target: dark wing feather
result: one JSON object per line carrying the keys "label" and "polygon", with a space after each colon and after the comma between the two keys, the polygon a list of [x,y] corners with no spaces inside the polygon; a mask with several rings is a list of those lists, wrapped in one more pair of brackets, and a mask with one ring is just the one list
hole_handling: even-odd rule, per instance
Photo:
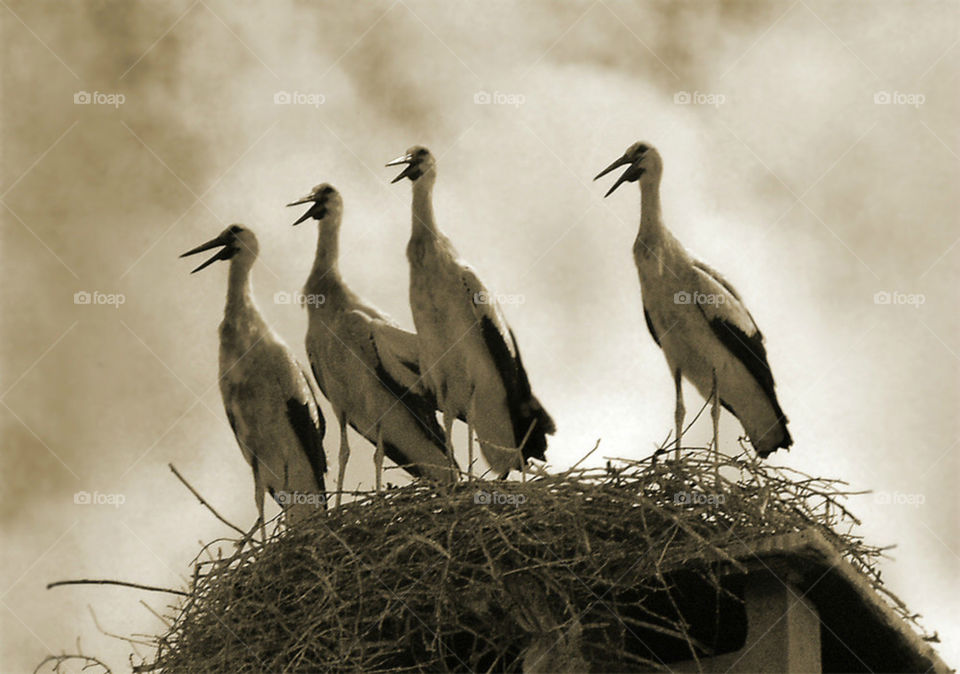
{"label": "dark wing feather", "polygon": [[515,442],[519,446],[533,424],[533,428],[522,451],[524,459],[533,458],[544,460],[547,444],[546,435],[554,433],[556,429],[555,423],[533,394],[522,361],[512,330],[508,333],[514,349],[510,349],[498,327],[488,315],[480,318],[481,332],[488,351],[492,358],[505,388]]}
{"label": "dark wing feather", "polygon": [[[406,456],[395,444],[384,441],[384,455],[395,464],[404,470],[414,478],[422,477],[422,473],[417,465],[409,462]],[[348,425],[361,436],[365,438],[376,446],[376,438],[369,437],[354,423],[348,420]]]}
{"label": "dark wing feather", "polygon": [[[310,404],[295,398],[287,399],[287,415],[291,425],[310,464],[319,491],[325,492],[324,474],[327,469],[325,453],[322,444],[324,433],[324,426],[322,422],[316,422],[311,414]],[[317,417],[322,420],[322,415]],[[319,408],[317,410],[319,416]]]}
{"label": "dark wing feather", "polygon": [[647,328],[657,346],[661,346],[660,340],[657,334],[648,311],[644,306],[644,317]]}
{"label": "dark wing feather", "polygon": [[444,454],[449,455],[445,432],[437,421],[435,401],[426,396],[415,393],[404,387],[387,372],[379,358],[379,352],[377,352],[378,360],[375,372],[382,385],[405,407],[422,428],[424,432],[431,440]]}
{"label": "dark wing feather", "polygon": [[[705,318],[714,334],[727,350],[737,358],[757,382],[773,408],[775,414],[783,427],[784,439],[780,446],[788,447],[793,443],[787,427],[787,419],[776,396],[773,376],[768,362],[762,335],[758,329],[752,335],[748,335],[737,325],[718,316],[709,317],[704,313]],[[724,403],[729,411],[737,413]],[[703,312],[703,308],[698,304],[698,308]]]}

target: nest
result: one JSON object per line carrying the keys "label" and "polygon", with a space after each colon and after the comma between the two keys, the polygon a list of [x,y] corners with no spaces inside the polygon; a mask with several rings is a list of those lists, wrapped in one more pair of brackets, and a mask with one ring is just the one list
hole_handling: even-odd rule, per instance
{"label": "nest", "polygon": [[444,491],[418,484],[360,496],[355,501],[289,527],[279,526],[264,544],[249,538],[209,543],[206,558],[196,562],[192,585],[168,633],[158,638],[153,669],[196,672],[297,671],[463,671],[640,670],[663,669],[662,652],[693,659],[711,654],[725,637],[723,624],[699,633],[692,628],[678,584],[697,584],[697,607],[718,613],[743,604],[717,570],[739,564],[725,553],[727,546],[768,536],[817,529],[880,590],[877,562],[881,552],[851,533],[855,518],[844,508],[845,484],[747,460],[722,456],[718,475],[711,452],[686,449],[680,460],[619,460],[600,469],[576,470],[523,482],[473,481]]}

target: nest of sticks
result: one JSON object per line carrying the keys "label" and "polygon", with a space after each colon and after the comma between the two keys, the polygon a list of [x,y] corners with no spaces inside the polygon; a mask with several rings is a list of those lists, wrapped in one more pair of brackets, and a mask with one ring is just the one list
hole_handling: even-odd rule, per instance
{"label": "nest of sticks", "polygon": [[[637,461],[618,460],[598,469],[575,470],[521,482],[464,482],[447,491],[417,484],[368,495],[289,527],[278,526],[263,544],[249,536],[211,542],[196,560],[192,584],[167,633],[158,638],[155,660],[141,669],[200,672],[295,671],[459,671],[664,670],[662,656],[649,651],[652,640],[658,650],[691,660],[714,652],[723,630],[696,634],[683,616],[677,581],[699,584],[698,598],[713,592],[715,612],[739,602],[716,569],[738,563],[723,551],[729,546],[767,536],[817,529],[882,591],[877,565],[882,549],[867,545],[851,532],[857,521],[842,505],[849,492],[844,483],[760,464],[746,457],[721,457],[718,477],[712,452],[692,448],[675,461],[669,455]],[[912,616],[889,594],[891,605],[908,621]]]}

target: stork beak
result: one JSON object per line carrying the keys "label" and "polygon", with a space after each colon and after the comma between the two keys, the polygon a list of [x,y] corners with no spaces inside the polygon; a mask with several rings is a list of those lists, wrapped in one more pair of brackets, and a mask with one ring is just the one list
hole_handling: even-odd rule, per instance
{"label": "stork beak", "polygon": [[308,195],[290,203],[286,204],[287,207],[290,207],[310,202],[316,201],[317,197],[312,193]]}
{"label": "stork beak", "polygon": [[212,257],[191,271],[191,273],[195,273],[220,260],[227,260],[231,258],[235,251],[226,246],[231,243],[225,236],[221,235],[180,255],[181,258],[189,256],[215,248],[223,246],[224,248],[218,252]]}
{"label": "stork beak", "polygon": [[395,183],[407,177],[415,178],[413,175],[416,171],[417,165],[412,155],[403,155],[392,160],[385,165],[388,167],[403,164],[407,164],[405,169],[391,181],[391,184]]}
{"label": "stork beak", "polygon": [[[622,183],[639,179],[644,170],[635,163],[622,174],[604,196],[605,198],[614,192]],[[609,173],[619,167],[627,164],[631,164],[631,159],[625,155],[616,160],[595,176],[594,181]]]}
{"label": "stork beak", "polygon": [[630,159],[625,155],[623,155],[608,166],[595,176],[594,180],[598,179],[609,173],[620,166],[630,163]]}
{"label": "stork beak", "polygon": [[296,220],[292,225],[296,226],[312,217],[321,220],[326,214],[326,205],[319,201],[316,195],[312,194],[287,204],[287,207],[290,207],[313,202],[313,205]]}

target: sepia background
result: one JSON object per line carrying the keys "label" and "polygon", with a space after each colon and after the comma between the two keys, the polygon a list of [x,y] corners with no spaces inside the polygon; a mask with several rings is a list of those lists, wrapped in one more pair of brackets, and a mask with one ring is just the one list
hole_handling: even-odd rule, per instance
{"label": "sepia background", "polygon": [[[193,276],[178,255],[238,221],[252,227],[261,241],[254,288],[264,315],[302,359],[306,313],[290,301],[310,269],[317,230],[283,205],[323,180],[338,186],[346,201],[341,268],[355,289],[411,329],[404,248],[409,231],[409,183],[392,185],[384,163],[415,143],[429,145],[440,161],[435,203],[439,223],[493,292],[511,297],[504,309],[521,345],[534,389],[560,426],[548,450],[551,467],[570,466],[602,439],[590,461],[648,455],[672,427],[673,387],[664,359],[645,330],[631,251],[640,199],[632,184],[609,197],[590,178],[638,139],[655,143],[664,158],[663,198],[666,223],[688,248],[720,270],[737,286],[766,336],[769,357],[796,445],[771,461],[874,491],[851,500],[869,543],[894,545],[883,578],[942,637],[941,654],[960,665],[958,478],[958,217],[958,8],[958,2],[577,2],[425,1],[232,3],[224,0],[41,2],[2,0],[2,237],[0,426],[2,430],[2,581],[0,585],[0,670],[29,672],[47,653],[84,649],[123,669],[130,648],[97,629],[127,635],[165,629],[139,600],[162,612],[170,597],[119,588],[43,588],[50,581],[93,576],[180,587],[201,542],[228,532],[175,479],[166,466],[172,462],[225,517],[247,528],[255,519],[252,480],[225,420],[217,386],[217,326],[222,315],[226,264]],[[355,436],[347,486],[372,485],[372,448]],[[740,425],[726,413],[721,420],[722,446],[735,452]],[[327,406],[327,456],[336,457],[337,428]],[[703,416],[688,439],[705,443],[711,423]],[[689,411],[703,401],[688,387]]]}

